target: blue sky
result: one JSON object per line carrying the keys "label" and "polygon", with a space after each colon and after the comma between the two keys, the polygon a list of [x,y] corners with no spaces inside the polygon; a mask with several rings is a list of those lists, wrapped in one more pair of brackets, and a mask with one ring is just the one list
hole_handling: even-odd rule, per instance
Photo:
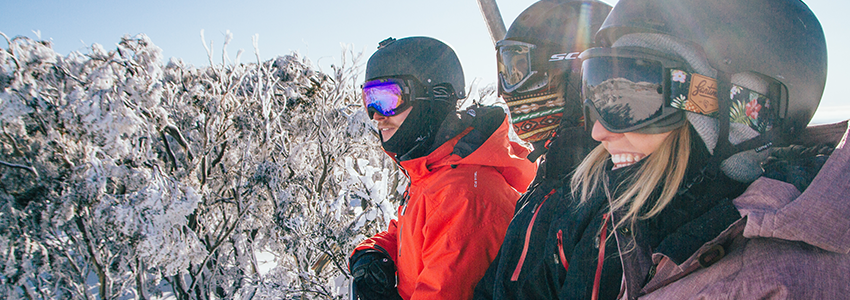
{"label": "blue sky", "polygon": [[[449,44],[456,50],[464,67],[468,86],[475,79],[481,84],[495,83],[495,53],[476,0],[368,0],[350,1],[334,0],[232,1],[184,1],[26,0],[0,0],[0,31],[11,37],[20,35],[37,38],[35,31],[40,32],[41,38],[53,41],[53,48],[64,56],[74,50],[85,52],[92,43],[98,43],[111,50],[124,34],[146,33],[162,50],[166,60],[174,57],[199,67],[210,64],[199,33],[204,29],[207,45],[213,40],[214,62],[220,63],[225,32],[229,30],[234,35],[228,51],[232,60],[239,49],[244,50],[241,62],[255,62],[252,36],[258,35],[260,58],[264,60],[296,51],[312,60],[315,66],[330,73],[330,64],[341,64],[342,44],[363,53],[362,64],[375,51],[378,42],[390,36],[399,37],[422,35],[435,37]],[[810,0],[805,1],[819,18],[826,34],[829,54],[829,74],[825,93],[814,122],[831,122],[850,118],[850,102],[842,90],[843,82],[850,82],[850,58],[840,54],[850,53],[850,36],[846,31],[850,26],[850,1]],[[532,0],[496,0],[507,27],[522,10],[537,1]],[[7,48],[5,41],[0,41],[0,46]],[[617,0],[602,0],[614,4]]]}

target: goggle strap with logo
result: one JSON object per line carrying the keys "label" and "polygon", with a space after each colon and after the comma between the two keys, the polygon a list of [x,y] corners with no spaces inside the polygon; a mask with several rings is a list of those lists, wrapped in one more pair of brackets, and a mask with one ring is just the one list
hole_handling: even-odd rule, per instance
{"label": "goggle strap with logo", "polygon": [[[721,172],[720,168],[723,161],[737,153],[749,150],[755,150],[757,153],[763,151],[773,146],[773,141],[777,141],[780,137],[779,131],[779,127],[770,126],[762,127],[763,130],[759,130],[760,134],[754,138],[742,142],[737,144],[732,144],[729,140],[730,127],[732,122],[735,122],[735,105],[740,102],[736,99],[736,95],[745,95],[749,94],[750,98],[763,99],[769,102],[769,99],[760,93],[738,86],[731,84],[731,74],[722,71],[718,71],[718,91],[730,90],[730,101],[725,101],[718,103],[720,112],[728,111],[730,113],[725,113],[717,115],[719,123],[718,134],[718,140],[713,152],[706,165],[701,171],[702,176],[707,176],[707,178],[714,178]],[[770,117],[763,119],[770,120],[764,123],[772,121]]]}
{"label": "goggle strap with logo", "polygon": [[[729,100],[721,104],[718,100],[718,80],[706,76],[677,69],[670,69],[670,106],[680,109],[720,119],[721,124],[725,123],[721,116],[721,111],[728,111],[727,121],[746,125],[763,134],[772,129],[775,118],[776,105],[766,96],[750,89],[735,85],[729,84]],[[728,110],[721,109],[722,104],[729,105]]]}

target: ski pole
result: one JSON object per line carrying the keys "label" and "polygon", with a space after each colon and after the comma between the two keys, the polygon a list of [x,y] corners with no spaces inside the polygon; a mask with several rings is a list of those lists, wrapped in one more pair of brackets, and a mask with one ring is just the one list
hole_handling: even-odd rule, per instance
{"label": "ski pole", "polygon": [[506,32],[505,25],[495,0],[477,0],[480,9],[494,45],[498,41],[504,39]]}

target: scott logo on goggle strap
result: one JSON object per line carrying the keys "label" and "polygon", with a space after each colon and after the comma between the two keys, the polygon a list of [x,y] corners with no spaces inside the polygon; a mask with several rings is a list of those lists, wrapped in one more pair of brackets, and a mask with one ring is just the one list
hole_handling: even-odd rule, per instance
{"label": "scott logo on goggle strap", "polygon": [[573,52],[569,53],[561,53],[552,55],[549,60],[551,62],[553,61],[570,60],[576,59],[579,56],[580,52]]}

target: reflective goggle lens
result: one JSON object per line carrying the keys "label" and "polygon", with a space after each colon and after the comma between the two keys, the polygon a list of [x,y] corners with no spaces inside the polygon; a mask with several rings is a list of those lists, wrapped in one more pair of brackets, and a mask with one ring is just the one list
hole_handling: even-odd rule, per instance
{"label": "reflective goggle lens", "polygon": [[374,111],[384,116],[392,116],[397,114],[406,108],[405,91],[403,84],[399,81],[388,79],[381,79],[367,82],[363,88],[363,97],[364,105],[372,118]]}
{"label": "reflective goggle lens", "polygon": [[[628,47],[618,48],[594,48],[584,51],[579,57],[582,61],[582,95],[584,102],[586,117],[591,125],[595,118],[609,131],[619,133],[636,131],[643,133],[658,133],[670,131],[682,125],[685,121],[685,111],[716,118],[723,112],[719,110],[721,101],[729,101],[729,117],[733,122],[747,125],[760,132],[765,132],[772,127],[772,121],[777,118],[776,105],[771,105],[771,98],[760,93],[737,85],[732,85],[728,95],[718,91],[718,83],[716,79],[689,71],[686,64],[678,58],[644,48]],[[766,113],[760,113],[763,107],[767,109]]]}
{"label": "reflective goggle lens", "polygon": [[584,60],[582,64],[583,76],[582,93],[586,103],[592,105],[594,111],[599,119],[608,130],[622,132],[633,130],[655,121],[664,116],[663,109],[665,104],[663,84],[664,80],[664,68],[660,62],[644,59],[616,57],[596,57]]}
{"label": "reflective goggle lens", "polygon": [[531,59],[531,51],[536,47],[532,44],[525,43],[514,41],[501,41],[497,44],[498,54],[498,66],[499,76],[503,86],[506,91],[511,91],[515,89],[519,86],[533,74]]}

